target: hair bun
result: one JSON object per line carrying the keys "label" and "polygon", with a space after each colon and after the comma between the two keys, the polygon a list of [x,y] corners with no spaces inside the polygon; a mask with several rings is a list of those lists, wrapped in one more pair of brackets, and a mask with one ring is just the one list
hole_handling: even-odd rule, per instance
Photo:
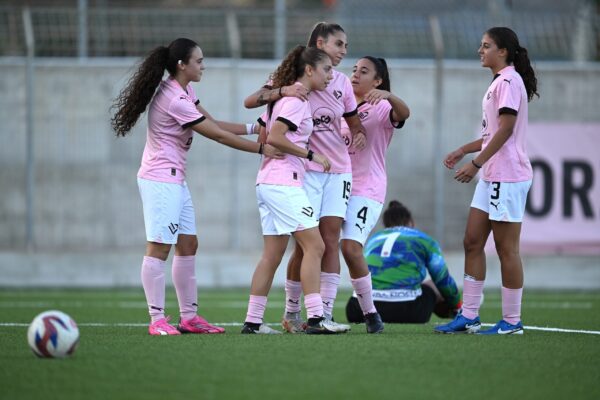
{"label": "hair bun", "polygon": [[391,200],[389,203],[389,208],[393,208],[402,207],[402,205],[399,201],[395,200]]}

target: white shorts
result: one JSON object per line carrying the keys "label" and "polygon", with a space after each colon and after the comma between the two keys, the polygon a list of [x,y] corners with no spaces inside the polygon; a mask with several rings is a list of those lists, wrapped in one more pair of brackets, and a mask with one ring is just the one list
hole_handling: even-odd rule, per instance
{"label": "white shorts", "polygon": [[527,195],[533,181],[531,180],[520,182],[488,182],[480,179],[475,190],[472,202],[471,207],[479,209],[489,214],[489,219],[494,221],[511,222],[522,222],[526,205]]}
{"label": "white shorts", "polygon": [[196,235],[195,214],[194,208],[189,190],[186,183],[181,184],[160,182],[137,178],[140,194],[142,199],[144,219],[147,241],[166,244],[177,244],[178,234]]}
{"label": "white shorts", "polygon": [[304,178],[304,188],[315,212],[317,221],[322,217],[327,216],[332,216],[345,218],[348,201],[350,197],[352,180],[352,173],[337,174],[312,171],[306,171]]}
{"label": "white shorts", "polygon": [[363,196],[351,196],[349,202],[344,223],[342,227],[341,239],[348,239],[356,241],[364,245],[370,233],[376,225],[382,210],[383,204]]}
{"label": "white shorts", "polygon": [[316,227],[318,223],[315,217],[314,211],[302,187],[262,184],[256,185],[256,192],[263,234],[264,235],[288,235],[294,232]]}

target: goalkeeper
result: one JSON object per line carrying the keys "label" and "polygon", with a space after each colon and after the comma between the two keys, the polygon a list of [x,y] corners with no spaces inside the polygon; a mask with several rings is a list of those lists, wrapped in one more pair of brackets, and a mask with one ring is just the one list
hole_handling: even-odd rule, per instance
{"label": "goalkeeper", "polygon": [[[440,318],[454,318],[461,306],[461,298],[454,279],[450,275],[437,242],[424,233],[415,228],[410,211],[400,202],[392,200],[383,215],[383,222],[385,229],[374,234],[365,244],[364,253],[371,275],[374,305],[385,323],[427,323],[434,311]],[[363,322],[363,315],[356,294],[354,292],[346,307],[347,321],[358,323]],[[432,279],[425,281],[428,272]]]}

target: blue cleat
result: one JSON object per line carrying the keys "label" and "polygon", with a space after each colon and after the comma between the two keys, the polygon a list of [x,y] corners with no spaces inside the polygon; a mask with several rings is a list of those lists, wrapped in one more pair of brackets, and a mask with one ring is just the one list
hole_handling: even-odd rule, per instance
{"label": "blue cleat", "polygon": [[463,314],[458,314],[453,321],[447,324],[440,325],[434,328],[434,332],[438,333],[451,334],[473,333],[477,333],[481,327],[480,318],[468,319],[461,315]]}
{"label": "blue cleat", "polygon": [[498,323],[491,328],[483,331],[479,331],[478,334],[485,335],[502,335],[515,334],[522,335],[524,332],[522,324],[520,320],[517,324],[513,325],[509,323],[504,320],[500,320]]}

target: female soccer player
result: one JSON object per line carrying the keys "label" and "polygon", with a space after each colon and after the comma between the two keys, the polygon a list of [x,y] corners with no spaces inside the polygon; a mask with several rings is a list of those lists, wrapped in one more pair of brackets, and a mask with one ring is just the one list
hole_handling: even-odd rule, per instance
{"label": "female soccer player", "polygon": [[[464,240],[465,266],[462,313],[449,323],[435,328],[436,332],[445,333],[522,334],[521,303],[523,288],[523,269],[519,251],[520,232],[528,191],[532,182],[532,168],[525,149],[528,117],[528,102],[537,94],[537,81],[525,48],[521,47],[517,35],[510,28],[495,27],[488,30],[483,36],[479,50],[481,65],[491,70],[493,79],[483,98],[482,137],[457,149],[446,156],[443,164],[451,170],[467,153],[481,152],[455,172],[454,180],[465,183],[470,182],[481,168],[482,175],[476,187],[467,222]],[[480,332],[479,308],[486,272],[484,247],[490,232],[493,232],[496,250],[500,259],[502,280],[502,320],[488,330]]]}
{"label": "female soccer player", "polygon": [[[271,146],[245,140],[228,131],[224,130],[202,110],[190,82],[199,82],[204,69],[202,50],[193,40],[182,38],[173,41],[168,47],[160,46],[149,53],[116,99],[114,105],[116,112],[111,121],[117,136],[125,136],[135,124],[149,103],[147,139],[138,175],[138,184],[142,200],[147,241],[146,253],[142,263],[141,276],[151,319],[149,330],[150,335],[178,335],[182,333],[223,333],[224,329],[210,324],[197,314],[197,289],[195,273],[195,258],[197,243],[194,209],[185,178],[187,153],[192,143],[194,130],[204,136],[236,149],[278,157],[283,156]],[[180,319],[177,329],[168,323],[169,318],[165,316],[165,262],[174,243],[175,253],[172,265],[172,276],[177,295],[180,311]],[[244,125],[238,124],[240,133],[246,133]],[[167,79],[162,80],[165,69],[170,73]],[[230,127],[229,123],[218,123]]]}
{"label": "female soccer player", "polygon": [[[242,334],[266,334],[281,333],[262,323],[269,292],[275,272],[285,252],[290,234],[294,236],[303,253],[300,272],[308,323],[305,333],[336,333],[323,315],[323,303],[319,292],[320,264],[324,249],[324,244],[319,233],[318,226],[311,204],[302,186],[305,173],[305,159],[319,164],[326,172],[332,167],[328,159],[309,148],[308,141],[314,127],[310,103],[294,97],[285,97],[268,105],[267,130],[266,141],[287,155],[282,159],[263,159],[256,180],[256,189],[264,240],[263,253],[253,276],[247,315],[242,330]],[[287,85],[302,85],[308,89],[310,98],[316,91],[324,90],[332,78],[332,63],[326,52],[313,47],[297,46],[286,57],[272,76],[273,84],[279,87]]]}
{"label": "female soccer player", "polygon": [[[306,95],[306,89],[293,85],[278,87],[274,85],[267,85],[246,99],[245,103],[246,107],[258,107],[285,96],[299,97],[310,102],[314,124],[313,133],[310,139],[310,148],[331,160],[331,170],[325,171],[321,165],[314,162],[308,162],[304,186],[319,224],[319,230],[326,246],[321,265],[321,292],[326,318],[332,321],[332,311],[340,279],[339,241],[341,228],[351,190],[352,181],[350,160],[345,143],[341,134],[341,120],[346,118],[351,134],[353,148],[362,149],[366,142],[363,128],[357,115],[356,104],[349,78],[334,69],[332,80],[325,91],[314,92],[309,100]],[[286,310],[282,323],[283,327],[290,332],[302,332],[305,325],[300,316],[300,299],[302,292],[300,281],[300,266],[302,258],[302,248],[297,244],[289,261],[286,284]],[[321,22],[315,25],[310,35],[307,46],[321,49],[329,55],[335,68],[347,54],[347,37],[342,27],[337,24]],[[339,332],[344,332],[350,329],[350,325],[333,323]]]}
{"label": "female soccer player", "polygon": [[[374,234],[366,243],[365,254],[373,286],[374,305],[384,322],[397,323],[425,323],[429,321],[432,312],[444,312],[443,317],[454,316],[460,307],[460,295],[457,287],[447,268],[438,243],[426,234],[415,228],[411,212],[400,202],[392,200],[383,215],[383,222],[385,229]],[[346,315],[349,322],[362,322],[367,319],[369,314],[365,315],[364,296],[355,288],[355,292],[348,302],[346,308]],[[433,279],[425,281],[428,272]]]}
{"label": "female soccer player", "polygon": [[[392,94],[388,68],[384,59],[366,56],[357,61],[353,69],[351,80],[353,91],[358,107],[358,115],[368,135],[366,147],[360,151],[349,147],[352,169],[352,188],[345,219],[342,227],[341,242],[342,252],[349,269],[352,284],[362,310],[368,333],[378,333],[383,331],[383,324],[373,302],[372,293],[371,277],[363,255],[363,245],[379,219],[386,193],[387,180],[385,162],[385,155],[395,129],[402,127],[410,112],[404,101]],[[347,143],[350,143],[349,131],[346,125],[342,122],[342,133]]]}

